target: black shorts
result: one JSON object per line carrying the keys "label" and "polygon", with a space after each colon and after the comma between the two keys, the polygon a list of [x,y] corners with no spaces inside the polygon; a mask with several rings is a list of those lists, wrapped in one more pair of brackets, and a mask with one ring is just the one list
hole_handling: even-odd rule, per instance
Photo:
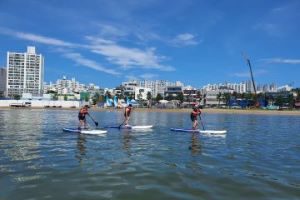
{"label": "black shorts", "polygon": [[79,113],[78,118],[80,120],[85,120],[85,115],[80,115]]}
{"label": "black shorts", "polygon": [[197,117],[191,116],[191,121],[193,122],[197,120]]}

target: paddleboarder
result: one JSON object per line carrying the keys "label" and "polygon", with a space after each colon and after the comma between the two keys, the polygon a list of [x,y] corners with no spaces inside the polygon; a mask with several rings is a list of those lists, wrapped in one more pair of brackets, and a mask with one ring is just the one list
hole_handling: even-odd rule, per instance
{"label": "paddleboarder", "polygon": [[190,115],[192,123],[193,123],[192,128],[194,131],[198,126],[198,120],[197,118],[199,114],[199,116],[201,115],[201,111],[199,107],[194,107],[193,110]]}
{"label": "paddleboarder", "polygon": [[124,117],[125,117],[124,124],[125,126],[128,125],[129,119],[130,119],[130,115],[132,110],[132,104],[129,104],[126,108],[125,106]]}
{"label": "paddleboarder", "polygon": [[83,106],[80,110],[78,114],[79,124],[78,130],[79,128],[80,130],[83,126],[85,130],[87,128],[86,115],[90,114],[88,112],[89,105],[88,107],[88,105],[84,105],[86,106]]}

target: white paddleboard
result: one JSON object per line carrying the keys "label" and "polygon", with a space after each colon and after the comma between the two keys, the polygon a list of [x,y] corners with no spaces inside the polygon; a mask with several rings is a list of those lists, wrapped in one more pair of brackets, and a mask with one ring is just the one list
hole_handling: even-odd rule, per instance
{"label": "white paddleboard", "polygon": [[225,130],[208,130],[192,129],[176,128],[172,128],[169,130],[179,132],[192,132],[201,133],[216,134],[224,134],[228,132]]}
{"label": "white paddleboard", "polygon": [[85,129],[69,128],[63,128],[63,131],[68,132],[78,133],[85,134],[90,134],[99,135],[107,133],[107,130],[97,130]]}
{"label": "white paddleboard", "polygon": [[215,134],[224,134],[228,132],[225,130],[199,130],[200,133],[204,133]]}
{"label": "white paddleboard", "polygon": [[152,125],[145,125],[143,126],[130,126],[132,130],[133,129],[150,129],[154,126]]}
{"label": "white paddleboard", "polygon": [[111,128],[126,129],[149,129],[153,128],[153,125],[146,125],[136,126],[127,125],[123,126],[110,126],[107,128]]}

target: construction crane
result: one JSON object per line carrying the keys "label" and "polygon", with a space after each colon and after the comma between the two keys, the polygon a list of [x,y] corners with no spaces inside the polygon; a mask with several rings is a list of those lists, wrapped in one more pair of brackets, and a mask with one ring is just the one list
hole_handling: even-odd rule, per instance
{"label": "construction crane", "polygon": [[250,59],[245,55],[247,54],[243,53],[243,56],[248,66],[249,66],[250,72],[252,83],[252,84],[254,91],[256,101],[255,104],[256,107],[259,107],[259,102],[257,100],[257,94],[254,78],[252,68],[250,61]]}

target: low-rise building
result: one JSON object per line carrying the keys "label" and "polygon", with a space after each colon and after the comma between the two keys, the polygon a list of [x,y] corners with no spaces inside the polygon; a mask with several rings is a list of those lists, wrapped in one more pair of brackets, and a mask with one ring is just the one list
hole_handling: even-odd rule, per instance
{"label": "low-rise building", "polygon": [[6,68],[0,68],[0,97],[5,97],[6,95],[6,75],[7,71],[6,73]]}
{"label": "low-rise building", "polygon": [[170,96],[175,97],[180,94],[182,94],[183,90],[182,91],[182,86],[167,86],[166,90],[164,94],[165,98],[166,97]]}

